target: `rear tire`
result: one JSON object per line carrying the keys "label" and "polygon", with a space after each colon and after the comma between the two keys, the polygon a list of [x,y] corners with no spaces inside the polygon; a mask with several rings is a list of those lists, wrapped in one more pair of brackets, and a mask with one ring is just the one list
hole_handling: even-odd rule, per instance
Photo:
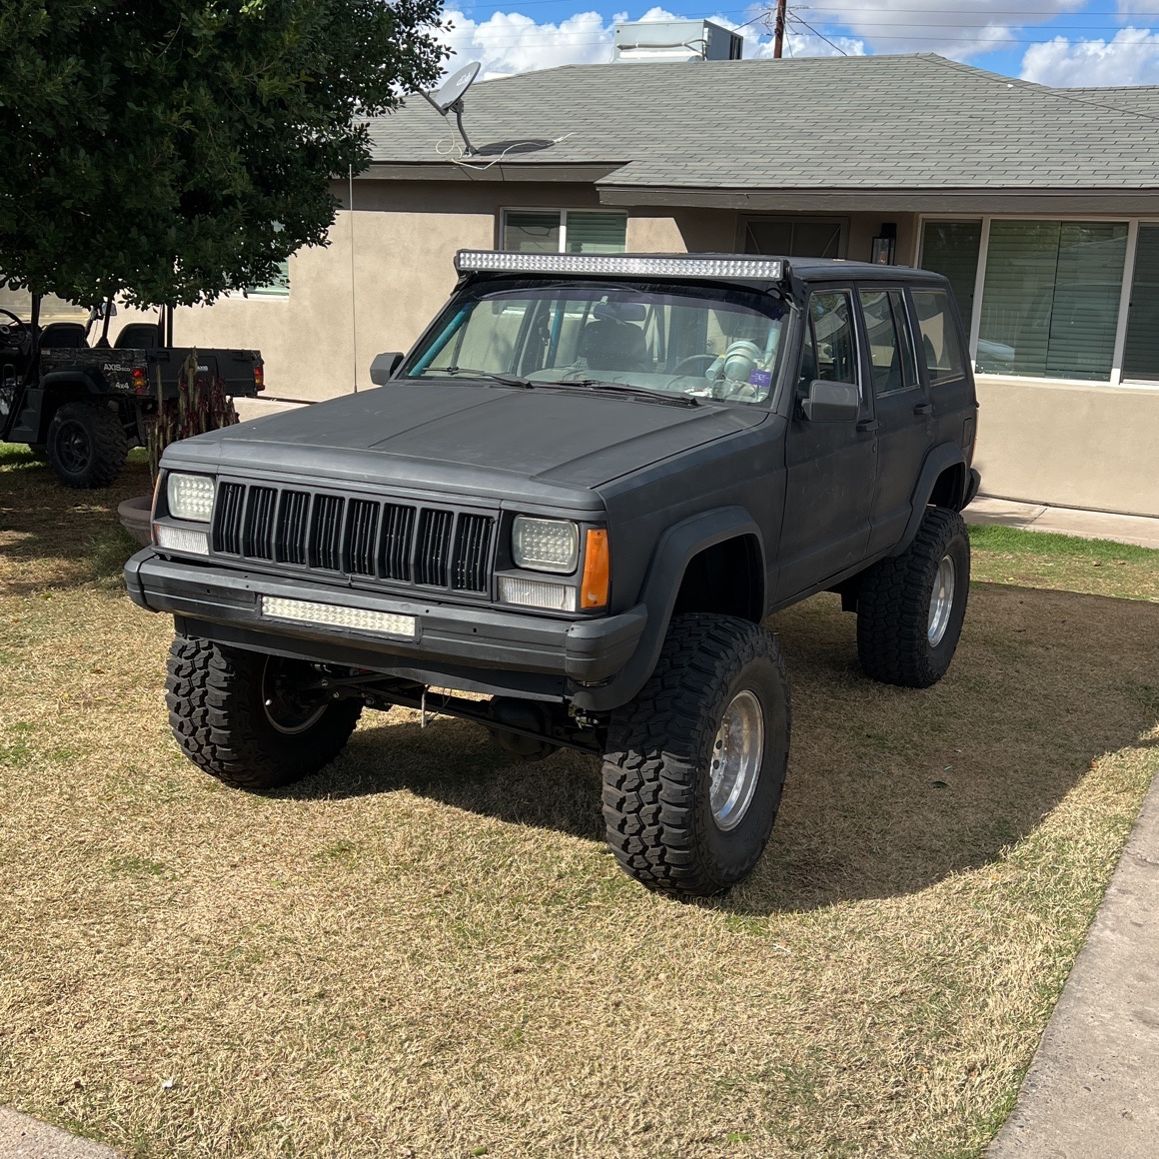
{"label": "rear tire", "polygon": [[57,409],[49,425],[45,447],[48,461],[59,478],[66,486],[84,489],[104,487],[113,482],[121,472],[128,454],[128,440],[123,426],[116,412],[98,403],[86,402],[65,403]]}
{"label": "rear tire", "polygon": [[864,574],[858,593],[857,643],[860,661],[866,673],[880,682],[922,689],[936,683],[946,673],[958,644],[966,610],[970,573],[970,552],[967,528],[960,514],[950,509],[929,507],[913,542],[901,555],[878,562]]}
{"label": "rear tire", "polygon": [[633,702],[612,714],[603,766],[603,809],[608,843],[624,870],[650,889],[683,896],[706,896],[721,892],[750,873],[767,844],[780,801],[787,765],[790,728],[790,691],[777,639],[771,632],[746,620],[716,615],[694,614],[675,617],[652,678]]}
{"label": "rear tire", "polygon": [[166,696],[172,733],[187,757],[205,771],[231,787],[256,791],[286,785],[321,769],[338,755],[349,739],[361,714],[362,704],[354,700],[300,702],[294,695],[294,686],[311,671],[304,663],[221,646],[205,639],[177,635],[171,648],[167,670]]}

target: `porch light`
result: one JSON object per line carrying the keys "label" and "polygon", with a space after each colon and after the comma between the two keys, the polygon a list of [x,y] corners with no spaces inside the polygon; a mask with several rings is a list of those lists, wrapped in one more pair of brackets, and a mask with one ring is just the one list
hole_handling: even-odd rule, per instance
{"label": "porch light", "polygon": [[760,258],[723,256],[663,255],[659,256],[482,251],[460,250],[454,261],[459,272],[524,272],[566,274],[605,274],[679,278],[716,277],[770,281],[782,281],[787,273],[785,261]]}

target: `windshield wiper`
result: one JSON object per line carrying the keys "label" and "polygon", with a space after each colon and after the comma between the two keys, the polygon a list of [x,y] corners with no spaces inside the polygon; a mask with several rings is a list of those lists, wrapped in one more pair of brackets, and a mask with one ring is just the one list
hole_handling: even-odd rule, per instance
{"label": "windshield wiper", "polygon": [[640,387],[591,379],[569,379],[546,382],[542,385],[573,387],[578,387],[596,392],[620,394],[662,404],[692,407],[700,405],[698,398],[685,394],[677,394]]}
{"label": "windshield wiper", "polygon": [[523,377],[452,366],[437,370],[436,372],[450,376],[463,376],[484,379],[497,382],[504,385],[526,389],[534,389],[535,384]]}

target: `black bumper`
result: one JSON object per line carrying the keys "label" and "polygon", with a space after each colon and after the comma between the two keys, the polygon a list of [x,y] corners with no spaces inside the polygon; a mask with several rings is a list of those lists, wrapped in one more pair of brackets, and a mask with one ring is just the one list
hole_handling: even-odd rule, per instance
{"label": "black bumper", "polygon": [[[634,655],[648,618],[643,605],[616,616],[571,621],[521,612],[449,605],[329,586],[165,557],[147,547],[129,559],[124,572],[129,597],[143,609],[175,615],[180,630],[239,647],[318,662],[365,668],[434,684],[490,693],[509,693],[545,699],[563,699],[579,691],[585,703],[603,700],[594,686],[606,685]],[[390,638],[338,627],[274,621],[262,616],[258,602],[260,594],[414,616],[419,624],[416,640]]]}

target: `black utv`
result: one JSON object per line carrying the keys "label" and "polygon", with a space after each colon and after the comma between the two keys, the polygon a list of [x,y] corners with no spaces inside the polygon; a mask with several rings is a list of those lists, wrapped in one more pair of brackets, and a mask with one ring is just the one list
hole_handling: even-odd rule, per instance
{"label": "black utv", "polygon": [[[147,444],[147,425],[157,413],[159,402],[176,399],[191,348],[173,347],[171,311],[161,310],[157,323],[131,323],[122,327],[113,344],[108,343],[108,323],[116,308],[108,304],[91,312],[88,323],[53,321],[42,328],[7,309],[0,308],[0,441],[25,444],[45,457],[63,484],[81,489],[107,486],[119,475],[131,446]],[[264,366],[259,351],[197,349],[197,373],[206,384],[220,380],[228,397],[252,397],[264,389]],[[90,330],[98,319],[105,320],[101,336],[90,346]]]}
{"label": "black utv", "polygon": [[974,496],[975,393],[960,320],[945,278],[923,271],[839,262],[721,255],[561,255],[461,252],[457,291],[408,355],[380,355],[372,372],[379,389],[178,443],[167,450],[153,518],[154,542],[126,565],[127,590],[140,606],[176,617],[168,679],[169,718],[179,744],[198,766],[229,784],[258,791],[313,773],[340,753],[364,707],[408,706],[477,720],[514,754],[537,759],[564,745],[602,758],[607,840],[624,868],[647,886],[687,896],[716,893],[748,874],[769,839],[789,762],[790,688],[768,614],[820,591],[835,591],[857,619],[857,652],[869,677],[918,689],[935,683],[951,664],[966,610],[971,555],[961,511]]}

